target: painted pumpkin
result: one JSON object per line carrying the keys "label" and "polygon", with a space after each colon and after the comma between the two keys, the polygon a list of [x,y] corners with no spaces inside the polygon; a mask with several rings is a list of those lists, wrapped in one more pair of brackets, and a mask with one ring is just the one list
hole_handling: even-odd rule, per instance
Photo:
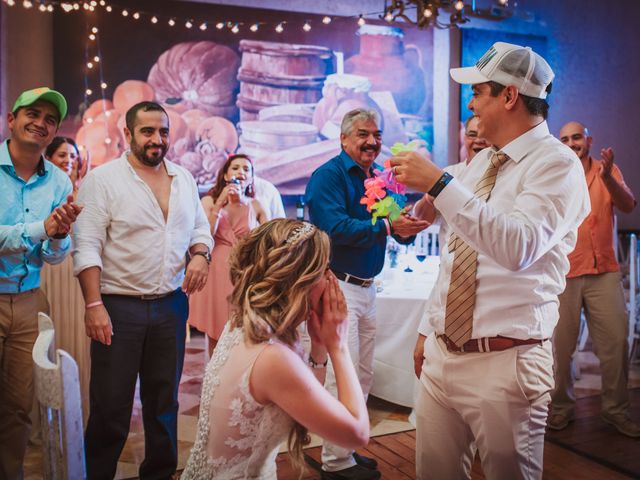
{"label": "painted pumpkin", "polygon": [[238,112],[235,106],[236,94],[239,86],[237,76],[240,60],[238,54],[229,47],[209,41],[179,43],[163,53],[151,69],[147,80],[155,90],[157,98],[162,102],[175,106],[178,112],[196,108],[206,111],[210,115],[223,115],[230,119]]}
{"label": "painted pumpkin", "polygon": [[113,103],[115,108],[120,114],[125,115],[128,109],[137,103],[144,101],[153,101],[155,98],[155,93],[152,86],[145,82],[137,80],[126,80],[115,89],[113,97]]}

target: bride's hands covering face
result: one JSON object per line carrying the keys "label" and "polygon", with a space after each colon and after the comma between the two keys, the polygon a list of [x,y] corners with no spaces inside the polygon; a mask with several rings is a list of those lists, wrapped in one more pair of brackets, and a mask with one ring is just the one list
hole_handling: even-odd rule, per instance
{"label": "bride's hands covering face", "polygon": [[308,330],[312,341],[321,344],[330,352],[332,349],[339,348],[343,342],[346,342],[348,329],[346,300],[339,286],[335,275],[328,270],[326,274],[326,284],[319,303],[319,309],[312,308],[310,318],[308,324]]}

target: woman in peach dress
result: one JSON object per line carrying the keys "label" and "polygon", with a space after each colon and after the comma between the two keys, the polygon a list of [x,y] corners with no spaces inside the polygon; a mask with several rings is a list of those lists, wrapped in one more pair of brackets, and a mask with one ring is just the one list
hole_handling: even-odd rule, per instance
{"label": "woman in peach dress", "polygon": [[[78,366],[84,420],[88,415],[88,397],[90,370],[90,356],[89,352],[90,340],[86,335],[84,323],[84,302],[79,283],[73,274],[73,264],[71,255],[68,255],[62,263],[57,265],[44,264],[41,275],[41,287],[50,304],[50,312],[56,335],[56,347],[68,352],[74,359]],[[67,173],[73,185],[73,193],[75,197],[80,179],[87,171],[87,164],[82,162],[78,148],[73,139],[65,137],[56,137],[45,151],[45,157],[56,166]]]}
{"label": "woman in peach dress", "polygon": [[233,246],[251,230],[266,220],[266,215],[260,203],[254,198],[253,175],[253,166],[249,157],[242,154],[230,156],[218,173],[214,187],[202,198],[202,204],[210,222],[214,243],[207,284],[203,290],[191,295],[190,302],[189,324],[206,334],[208,338],[208,351],[210,356],[229,318],[229,306],[228,297],[232,291],[232,285],[230,280],[228,258]]}

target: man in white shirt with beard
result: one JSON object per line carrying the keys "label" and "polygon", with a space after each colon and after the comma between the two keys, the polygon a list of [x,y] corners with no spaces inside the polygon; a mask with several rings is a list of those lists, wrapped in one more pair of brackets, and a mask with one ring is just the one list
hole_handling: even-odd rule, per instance
{"label": "man in white shirt with beard", "polygon": [[82,182],[77,201],[85,207],[74,232],[74,270],[80,281],[86,306],[85,320],[87,335],[92,339],[91,350],[90,413],[85,435],[88,479],[112,479],[116,472],[117,462],[128,434],[136,382],[139,374],[145,436],[145,458],[140,467],[139,478],[171,478],[177,467],[177,434],[178,388],[183,366],[188,305],[187,294],[202,289],[206,283],[212,243],[209,224],[200,202],[195,181],[185,169],[163,159],[169,147],[169,120],[166,111],[155,102],[140,102],[127,111],[124,133],[131,149],[118,158],[92,171]]}

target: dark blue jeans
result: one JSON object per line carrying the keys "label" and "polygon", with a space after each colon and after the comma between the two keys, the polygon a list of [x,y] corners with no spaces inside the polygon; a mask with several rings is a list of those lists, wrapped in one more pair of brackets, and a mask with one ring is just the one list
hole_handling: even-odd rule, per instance
{"label": "dark blue jeans", "polygon": [[137,378],[139,374],[145,441],[145,458],[140,467],[139,474],[141,479],[168,479],[175,472],[177,464],[177,436],[178,390],[184,360],[186,325],[188,314],[188,299],[180,289],[167,296],[153,301],[120,295],[102,295],[103,301],[112,321],[113,331],[112,344],[108,346],[92,340],[91,349],[90,412],[85,434],[87,473],[89,479],[113,479],[116,472],[117,462],[128,435]]}

